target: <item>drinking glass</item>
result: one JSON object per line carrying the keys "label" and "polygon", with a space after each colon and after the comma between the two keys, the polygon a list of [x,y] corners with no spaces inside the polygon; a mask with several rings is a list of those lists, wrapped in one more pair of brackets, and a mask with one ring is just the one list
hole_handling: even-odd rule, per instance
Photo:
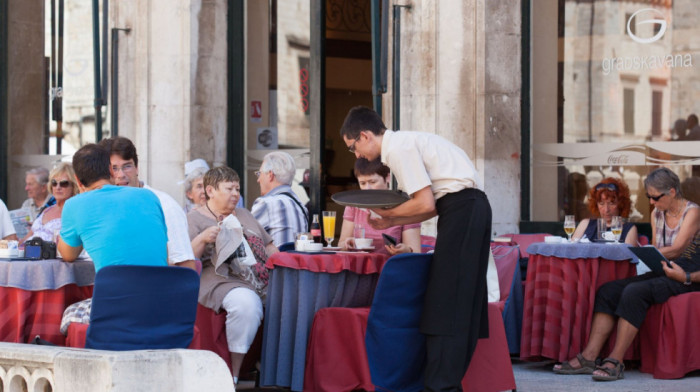
{"label": "drinking glass", "polygon": [[357,224],[357,222],[354,226],[354,233],[353,237],[356,238],[365,238],[365,229],[363,225],[361,224]]}
{"label": "drinking glass", "polygon": [[613,216],[611,222],[611,229],[613,234],[615,238],[615,242],[618,243],[622,233],[623,225],[622,218],[619,216]]}
{"label": "drinking glass", "polygon": [[569,242],[571,242],[571,237],[575,230],[575,216],[573,215],[567,215],[565,216],[564,225],[564,230],[566,233],[568,237]]}
{"label": "drinking glass", "polygon": [[334,238],[335,231],[336,215],[336,211],[323,211],[322,213],[323,227],[323,231],[324,237],[327,242],[327,246],[330,247],[332,242]]}

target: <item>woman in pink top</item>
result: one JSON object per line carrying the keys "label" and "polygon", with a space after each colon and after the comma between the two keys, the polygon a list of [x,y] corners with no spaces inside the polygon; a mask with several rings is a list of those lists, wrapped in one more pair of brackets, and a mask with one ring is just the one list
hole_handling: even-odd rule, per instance
{"label": "woman in pink top", "polygon": [[[373,229],[368,223],[369,210],[363,208],[345,207],[339,243],[342,248],[355,249],[354,236],[356,226],[361,226],[364,230],[364,237],[373,239],[373,246],[376,251],[393,255],[401,253],[421,252],[420,223],[405,225],[395,226],[382,230]],[[371,189],[389,189],[390,179],[389,168],[381,163],[379,159],[370,162],[363,158],[358,158],[355,164],[354,173],[358,180],[360,188],[364,190]],[[384,245],[383,233],[396,238],[398,242],[395,246]]]}

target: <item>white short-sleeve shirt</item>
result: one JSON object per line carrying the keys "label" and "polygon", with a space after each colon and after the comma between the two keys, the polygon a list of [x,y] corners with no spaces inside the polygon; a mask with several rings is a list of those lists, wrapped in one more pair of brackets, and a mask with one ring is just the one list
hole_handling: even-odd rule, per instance
{"label": "white short-sleeve shirt", "polygon": [[168,241],[167,245],[168,255],[168,264],[173,265],[185,261],[195,259],[190,240],[188,229],[188,224],[186,216],[182,208],[171,196],[164,192],[152,188],[145,184],[144,188],[150,190],[157,196],[160,201],[166,223]]}
{"label": "white short-sleeve shirt", "polygon": [[6,206],[2,200],[0,200],[0,239],[13,234],[16,234],[16,231],[12,223],[10,215],[8,210]]}
{"label": "white short-sleeve shirt", "polygon": [[382,163],[388,166],[397,180],[399,188],[410,195],[425,187],[430,186],[436,200],[448,193],[455,193],[467,188],[475,188],[483,190],[478,174],[471,160],[463,150],[439,135],[424,132],[408,131],[395,132],[387,129],[383,135],[381,150]]}

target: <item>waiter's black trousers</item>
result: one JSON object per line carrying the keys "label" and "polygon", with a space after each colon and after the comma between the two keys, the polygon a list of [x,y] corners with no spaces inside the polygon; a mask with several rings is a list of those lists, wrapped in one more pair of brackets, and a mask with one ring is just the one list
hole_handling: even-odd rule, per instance
{"label": "waiter's black trousers", "polygon": [[479,338],[488,337],[487,291],[486,282],[491,232],[491,209],[485,193],[477,189],[467,189],[443,196],[436,203],[438,215],[438,232],[433,260],[431,265],[420,331],[427,336],[427,360],[425,374],[425,391],[461,391],[461,381],[467,369]]}

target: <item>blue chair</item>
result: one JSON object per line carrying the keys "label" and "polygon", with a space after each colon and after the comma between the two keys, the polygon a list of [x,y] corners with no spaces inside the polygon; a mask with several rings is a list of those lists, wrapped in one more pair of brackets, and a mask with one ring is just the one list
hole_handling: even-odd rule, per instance
{"label": "blue chair", "polygon": [[365,339],[365,343],[372,383],[380,390],[405,391],[420,391],[423,387],[423,376],[425,357],[425,337],[418,331],[423,305],[423,300],[427,284],[429,267],[433,254],[424,254],[410,253],[391,257],[382,269],[369,313]]}
{"label": "blue chair", "polygon": [[197,308],[199,285],[199,275],[190,268],[117,265],[101,268],[95,278],[90,323],[86,338],[86,348],[121,351],[128,350],[187,348],[192,341]]}
{"label": "blue chair", "polygon": [[492,251],[498,272],[500,292],[500,302],[502,309],[502,315],[510,354],[516,354],[520,352],[520,347],[524,301],[524,296],[519,264],[520,256],[520,250],[518,245],[512,246],[505,246],[497,245],[492,247]]}
{"label": "blue chair", "polygon": [[293,250],[295,250],[295,246],[294,242],[287,242],[282,244],[278,247],[279,252],[280,251],[283,252]]}

